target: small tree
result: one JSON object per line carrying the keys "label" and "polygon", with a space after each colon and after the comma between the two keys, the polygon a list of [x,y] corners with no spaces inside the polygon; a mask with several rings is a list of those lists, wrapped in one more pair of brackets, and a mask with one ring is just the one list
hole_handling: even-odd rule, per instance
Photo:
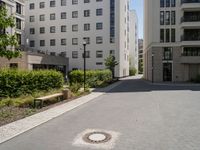
{"label": "small tree", "polygon": [[[8,16],[7,10],[5,6],[4,5],[0,5],[0,57],[4,57],[8,59],[9,60],[13,58],[15,58],[21,56],[21,53],[18,51],[13,51],[12,48],[18,46],[18,42],[16,34],[13,35],[6,33],[6,29],[9,28],[14,28],[15,26],[15,20],[13,16]],[[7,48],[10,47],[10,49]]]}
{"label": "small tree", "polygon": [[116,61],[114,56],[110,55],[105,59],[105,65],[107,69],[111,70],[112,74],[113,79],[114,78],[115,72],[115,68],[119,63]]}

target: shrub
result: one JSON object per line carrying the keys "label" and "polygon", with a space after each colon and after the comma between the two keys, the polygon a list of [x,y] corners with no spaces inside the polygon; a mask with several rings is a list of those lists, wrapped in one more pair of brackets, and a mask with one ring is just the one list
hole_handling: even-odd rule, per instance
{"label": "shrub", "polygon": [[131,76],[135,76],[137,72],[137,69],[133,67],[129,69],[129,75]]}
{"label": "shrub", "polygon": [[71,91],[71,92],[76,93],[81,89],[82,85],[79,83],[72,83],[69,88]]}
{"label": "shrub", "polygon": [[63,75],[59,72],[52,70],[48,70],[28,71],[18,70],[8,69],[1,69],[0,72],[0,97],[17,97],[22,95],[33,94],[34,92],[41,91],[46,91],[57,88],[61,88],[62,87],[64,82],[63,77]]}
{"label": "shrub", "polygon": [[[89,87],[98,87],[100,83],[110,82],[112,79],[112,72],[109,70],[90,70],[86,71],[86,82]],[[81,70],[78,70],[70,72],[69,76],[70,82],[70,84],[77,83],[83,84],[84,80],[84,72]]]}

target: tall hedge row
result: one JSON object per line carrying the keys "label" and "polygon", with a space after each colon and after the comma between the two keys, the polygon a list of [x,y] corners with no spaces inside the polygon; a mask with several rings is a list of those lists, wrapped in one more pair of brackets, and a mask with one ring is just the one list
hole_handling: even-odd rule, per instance
{"label": "tall hedge row", "polygon": [[[109,70],[87,70],[86,73],[86,80],[87,84],[91,87],[95,87],[99,85],[98,84],[105,82],[110,82],[112,79],[112,72]],[[71,72],[70,71],[69,78],[71,84],[76,83],[80,83],[81,85],[84,81],[84,71],[80,70],[76,70]]]}
{"label": "tall hedge row", "polygon": [[17,97],[26,94],[31,94],[34,92],[41,91],[45,91],[56,88],[60,88],[62,87],[64,82],[63,77],[63,75],[59,72],[52,70],[43,70],[31,71],[27,71],[8,69],[1,69],[0,72],[0,97]]}

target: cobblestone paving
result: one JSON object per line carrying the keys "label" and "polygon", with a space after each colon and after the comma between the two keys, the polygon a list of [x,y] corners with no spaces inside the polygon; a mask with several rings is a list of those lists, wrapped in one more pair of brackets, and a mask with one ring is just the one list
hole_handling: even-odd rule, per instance
{"label": "cobblestone paving", "polygon": [[120,136],[114,148],[116,150],[200,150],[200,87],[196,86],[190,86],[154,85],[144,81],[136,79],[125,79],[120,85],[109,92],[84,105],[38,127],[0,145],[0,150],[90,150],[89,148],[81,147],[76,147],[72,144],[75,137],[86,129],[99,129],[119,132]]}

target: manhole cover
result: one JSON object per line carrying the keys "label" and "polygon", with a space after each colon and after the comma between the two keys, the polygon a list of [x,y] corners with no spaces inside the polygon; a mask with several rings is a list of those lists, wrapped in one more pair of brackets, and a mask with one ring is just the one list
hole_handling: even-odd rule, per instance
{"label": "manhole cover", "polygon": [[83,136],[83,140],[88,143],[94,144],[98,144],[105,143],[111,140],[112,136],[110,134],[103,132],[92,132],[88,133]]}

